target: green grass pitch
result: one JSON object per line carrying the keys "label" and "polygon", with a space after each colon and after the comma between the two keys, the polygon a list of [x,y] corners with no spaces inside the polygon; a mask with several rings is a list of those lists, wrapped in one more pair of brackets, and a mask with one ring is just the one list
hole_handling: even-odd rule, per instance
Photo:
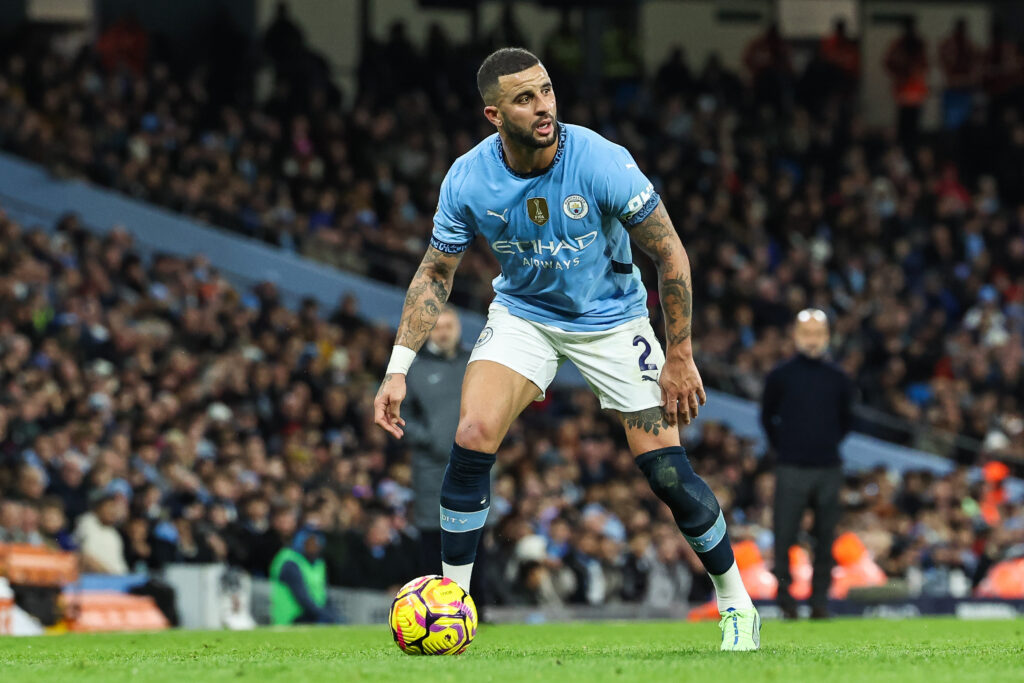
{"label": "green grass pitch", "polygon": [[1024,621],[958,621],[950,619],[922,619],[898,621],[840,619],[828,622],[766,623],[762,631],[762,650],[757,653],[720,653],[718,625],[666,622],[483,626],[469,650],[459,657],[409,657],[397,650],[386,627],[340,627],[242,632],[170,632],[150,634],[77,635],[35,638],[0,638],[0,681],[171,681],[179,683],[214,681],[296,681],[300,683],[351,681],[389,681],[395,683],[432,683],[436,681],[657,681],[781,681],[787,683],[810,681],[929,681],[1024,681]]}

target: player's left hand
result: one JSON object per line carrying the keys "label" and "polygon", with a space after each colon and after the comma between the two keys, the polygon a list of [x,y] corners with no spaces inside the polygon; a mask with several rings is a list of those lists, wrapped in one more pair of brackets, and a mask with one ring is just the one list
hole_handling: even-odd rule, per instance
{"label": "player's left hand", "polygon": [[699,406],[706,404],[706,396],[701,378],[692,357],[680,358],[669,357],[666,361],[659,380],[661,389],[663,410],[667,421],[673,426],[677,425],[680,419],[687,425],[697,417]]}
{"label": "player's left hand", "polygon": [[403,438],[404,432],[405,420],[400,417],[400,406],[406,395],[405,375],[398,373],[393,374],[387,374],[381,384],[374,401],[374,413],[375,423],[389,433],[399,439]]}

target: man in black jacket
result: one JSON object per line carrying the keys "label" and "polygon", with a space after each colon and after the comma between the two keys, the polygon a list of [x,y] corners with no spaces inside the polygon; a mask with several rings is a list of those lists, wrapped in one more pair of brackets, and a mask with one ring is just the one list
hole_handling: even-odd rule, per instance
{"label": "man in black jacket", "polygon": [[829,327],[826,313],[817,309],[807,309],[798,314],[794,334],[797,355],[774,369],[766,379],[762,404],[761,421],[769,442],[777,456],[775,500],[774,504],[775,572],[778,579],[778,604],[787,618],[796,618],[796,604],[790,593],[789,548],[796,542],[804,512],[809,506],[814,512],[813,537],[815,542],[811,602],[813,618],[827,618],[827,602],[832,570],[832,542],[841,511],[839,498],[842,480],[839,445],[851,428],[853,384],[840,368],[824,359],[829,343]]}

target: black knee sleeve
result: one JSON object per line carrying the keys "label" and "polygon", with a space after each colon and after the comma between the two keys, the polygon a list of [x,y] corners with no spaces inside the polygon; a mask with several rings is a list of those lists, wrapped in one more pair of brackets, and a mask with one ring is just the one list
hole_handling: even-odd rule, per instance
{"label": "black knee sleeve", "polygon": [[689,537],[703,534],[714,525],[721,512],[719,503],[706,483],[694,472],[682,447],[670,447],[644,453],[636,458],[637,464],[643,472],[656,495],[669,506],[681,531]]}
{"label": "black knee sleeve", "polygon": [[645,475],[654,493],[670,508],[677,524],[687,541],[696,552],[710,573],[721,574],[728,570],[734,560],[723,514],[720,506],[709,486],[693,471],[684,450],[681,446],[660,449],[644,453],[636,458],[637,464]]}

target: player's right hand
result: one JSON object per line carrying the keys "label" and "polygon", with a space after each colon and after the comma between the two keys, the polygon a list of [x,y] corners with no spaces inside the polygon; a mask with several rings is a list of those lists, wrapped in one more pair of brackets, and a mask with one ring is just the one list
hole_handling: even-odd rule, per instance
{"label": "player's right hand", "polygon": [[706,395],[701,378],[692,356],[678,357],[669,355],[659,379],[662,396],[662,404],[666,421],[672,426],[676,426],[680,420],[687,425],[697,418],[699,407],[706,403]]}
{"label": "player's right hand", "polygon": [[376,395],[374,402],[374,413],[375,423],[400,440],[404,434],[405,420],[400,417],[400,406],[406,395],[405,374],[393,373],[385,376]]}

